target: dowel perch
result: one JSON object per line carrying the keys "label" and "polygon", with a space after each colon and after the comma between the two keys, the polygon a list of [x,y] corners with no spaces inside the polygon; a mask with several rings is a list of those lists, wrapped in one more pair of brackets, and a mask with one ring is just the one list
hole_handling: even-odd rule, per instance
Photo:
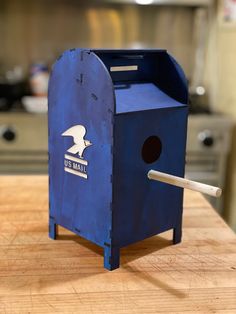
{"label": "dowel perch", "polygon": [[210,195],[211,196],[216,197],[220,197],[222,192],[220,188],[190,180],[165,173],[153,170],[150,170],[147,175],[149,179],[150,179],[162,182],[173,185],[179,187],[188,189]]}

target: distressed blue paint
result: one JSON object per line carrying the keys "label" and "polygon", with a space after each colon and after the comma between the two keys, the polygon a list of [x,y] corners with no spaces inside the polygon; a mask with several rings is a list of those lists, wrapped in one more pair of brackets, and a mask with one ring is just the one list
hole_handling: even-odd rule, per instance
{"label": "distressed blue paint", "polygon": [[[186,132],[187,128],[187,84],[182,70],[173,58],[164,50],[87,50],[73,49],[64,53],[55,64],[51,76],[49,90],[49,150],[50,202],[49,237],[56,238],[56,225],[60,225],[97,244],[104,248],[104,266],[111,270],[119,267],[119,248],[169,229],[174,229],[174,244],[181,240],[183,189],[148,180],[147,173],[151,168],[180,176],[184,176]],[[93,144],[84,150],[84,160],[88,161],[87,172],[88,180],[64,171],[64,155],[74,143],[72,138],[60,135],[74,125],[83,125],[88,130],[84,138]],[[142,160],[141,151],[144,141],[151,135],[157,135],[162,143],[162,152],[159,159],[152,164],[147,164]],[[110,72],[110,66],[124,66],[136,65],[139,71]]]}

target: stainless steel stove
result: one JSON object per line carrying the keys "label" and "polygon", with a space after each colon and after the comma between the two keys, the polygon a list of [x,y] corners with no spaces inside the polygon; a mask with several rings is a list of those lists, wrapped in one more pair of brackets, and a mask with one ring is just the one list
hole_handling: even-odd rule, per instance
{"label": "stainless steel stove", "polygon": [[[227,165],[227,160],[231,145],[231,138],[233,123],[229,117],[215,114],[197,114],[193,115],[189,114],[188,131],[186,164],[186,176],[190,179],[209,184],[222,187],[223,189],[227,188],[225,185],[225,181]],[[224,200],[223,196],[219,199],[208,197],[209,200],[213,206],[218,212],[222,213]]]}
{"label": "stainless steel stove", "polygon": [[44,114],[32,114],[24,112],[5,112],[0,114],[0,174],[24,174],[47,173],[47,160],[48,156],[47,151],[47,116]]}

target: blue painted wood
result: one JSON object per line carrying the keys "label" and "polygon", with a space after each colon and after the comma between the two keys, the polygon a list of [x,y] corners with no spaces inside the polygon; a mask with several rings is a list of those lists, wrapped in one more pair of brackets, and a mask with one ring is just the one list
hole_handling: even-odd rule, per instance
{"label": "blue painted wood", "polygon": [[[61,225],[102,246],[106,242],[110,243],[112,187],[111,179],[113,162],[112,158],[114,97],[113,85],[110,77],[104,66],[94,53],[87,51],[73,50],[65,52],[61,58],[54,65],[50,81],[49,90],[49,153],[50,157],[49,164],[50,186],[50,216],[54,217],[56,223]],[[74,125],[83,125],[87,131],[85,138],[93,144],[84,151],[84,159],[88,161],[87,170],[88,180],[64,171],[65,153],[77,158],[66,150],[74,144],[72,136],[65,137],[61,134]]]}
{"label": "blue painted wood", "polygon": [[173,230],[173,244],[177,244],[181,242],[182,236],[182,220],[180,221],[179,222]]}
{"label": "blue painted wood", "polygon": [[[63,54],[54,65],[50,80],[48,124],[49,128],[49,171],[50,181],[49,190],[50,202],[49,237],[56,239],[56,226],[60,225],[104,248],[104,267],[110,270],[119,267],[119,248],[169,229],[174,229],[173,242],[177,243],[181,240],[183,192],[181,188],[148,180],[147,173],[151,168],[180,176],[184,176],[185,152],[188,107],[187,102],[188,94],[186,80],[180,67],[172,57],[164,50],[91,50],[71,49]],[[142,148],[145,141],[149,136],[157,136],[163,145],[159,159],[148,165],[142,158]],[[135,66],[137,71],[121,71],[111,72],[111,66]]]}
{"label": "blue painted wood", "polygon": [[[184,176],[185,154],[187,107],[177,107],[116,115],[115,120],[114,175],[116,179],[114,182],[114,222],[113,231],[115,244],[124,246],[142,239],[175,227],[180,223],[180,218],[182,214],[182,207],[183,189],[163,183],[149,180],[146,175],[150,169],[155,169],[159,171],[182,177]],[[148,137],[153,135],[158,136],[162,144],[162,151],[158,160],[151,164],[144,163],[141,153],[143,144]]]}
{"label": "blue painted wood", "polygon": [[130,84],[125,88],[115,88],[116,104],[116,113],[122,113],[139,111],[146,110],[166,108],[173,107],[178,107],[182,105],[180,102],[176,101],[170,97],[161,90],[155,85],[152,83],[137,83],[135,84]]}
{"label": "blue painted wood", "polygon": [[109,270],[113,270],[119,267],[120,253],[119,247],[113,246],[113,245],[111,246],[105,246],[104,249],[104,267],[108,269]]}
{"label": "blue painted wood", "polygon": [[57,233],[57,226],[54,219],[50,217],[49,218],[49,237],[54,240],[56,239]]}
{"label": "blue painted wood", "polygon": [[[136,65],[138,67],[138,71],[109,72],[114,84],[121,83],[134,83],[149,82],[153,83],[167,95],[171,97],[180,103],[187,104],[188,100],[187,82],[184,73],[182,69],[171,55],[170,55],[164,50],[159,50],[152,49],[148,50],[97,50],[95,51],[109,71],[111,66],[132,66]],[[157,103],[157,109],[159,106]]]}

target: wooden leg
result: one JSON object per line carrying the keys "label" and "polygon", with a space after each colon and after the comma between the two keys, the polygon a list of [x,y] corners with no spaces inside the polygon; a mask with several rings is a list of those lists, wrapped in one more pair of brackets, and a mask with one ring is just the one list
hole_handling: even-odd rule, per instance
{"label": "wooden leg", "polygon": [[53,221],[55,220],[50,218],[49,221],[49,237],[54,240],[56,239],[57,233],[57,224]]}
{"label": "wooden leg", "polygon": [[105,246],[104,249],[104,267],[109,270],[113,270],[117,268],[119,268],[120,253],[120,249],[118,248],[111,247]]}
{"label": "wooden leg", "polygon": [[180,225],[178,226],[177,227],[173,229],[173,244],[177,244],[181,242],[182,234],[182,224],[178,224]]}

